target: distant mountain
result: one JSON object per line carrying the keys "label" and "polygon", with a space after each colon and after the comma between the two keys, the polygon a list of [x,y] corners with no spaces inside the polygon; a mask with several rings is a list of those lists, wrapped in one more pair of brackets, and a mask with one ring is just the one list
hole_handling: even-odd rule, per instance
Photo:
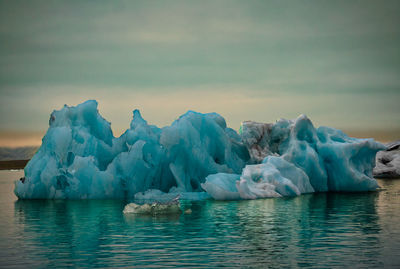
{"label": "distant mountain", "polygon": [[36,152],[39,147],[35,146],[30,146],[28,147],[18,147],[14,148],[8,147],[0,147],[0,161],[11,160],[24,160],[31,159],[32,157]]}

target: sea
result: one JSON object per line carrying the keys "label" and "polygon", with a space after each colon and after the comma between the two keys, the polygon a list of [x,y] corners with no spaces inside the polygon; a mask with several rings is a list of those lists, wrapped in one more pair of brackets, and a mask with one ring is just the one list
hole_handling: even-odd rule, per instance
{"label": "sea", "polygon": [[74,201],[52,200],[18,200],[13,192],[14,182],[23,176],[23,170],[15,171],[0,171],[0,268],[68,268],[72,267],[87,268],[125,267],[132,268],[286,268],[400,268],[400,180],[378,180],[381,190],[373,192],[353,193],[323,193],[302,195],[297,197],[239,201],[218,201],[208,200],[193,202],[183,201],[181,206],[190,211],[179,215],[140,216],[122,213],[127,202],[119,200],[78,200]]}

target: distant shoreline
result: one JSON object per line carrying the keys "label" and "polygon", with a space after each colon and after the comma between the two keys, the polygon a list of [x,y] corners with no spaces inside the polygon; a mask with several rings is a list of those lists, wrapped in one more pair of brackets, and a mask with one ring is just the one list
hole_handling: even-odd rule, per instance
{"label": "distant shoreline", "polygon": [[24,169],[24,168],[29,161],[30,160],[8,160],[6,161],[0,161],[0,170],[4,170],[19,169]]}

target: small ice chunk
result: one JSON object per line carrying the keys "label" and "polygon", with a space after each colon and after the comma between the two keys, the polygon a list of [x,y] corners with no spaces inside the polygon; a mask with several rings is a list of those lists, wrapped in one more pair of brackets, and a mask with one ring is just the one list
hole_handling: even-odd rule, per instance
{"label": "small ice chunk", "polygon": [[182,212],[179,202],[173,203],[169,203],[165,204],[156,202],[149,204],[150,203],[142,204],[142,205],[134,203],[130,203],[126,205],[123,211],[124,214],[128,214],[130,213],[134,214],[149,215],[154,215],[175,214],[181,214]]}

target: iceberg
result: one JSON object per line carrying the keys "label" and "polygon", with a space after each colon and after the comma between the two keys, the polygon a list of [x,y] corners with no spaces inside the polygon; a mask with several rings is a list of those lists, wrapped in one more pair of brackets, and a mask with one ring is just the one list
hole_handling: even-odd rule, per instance
{"label": "iceberg", "polygon": [[247,164],[241,174],[231,176],[227,178],[225,174],[221,173],[208,176],[202,186],[215,200],[231,200],[233,196],[237,199],[253,199],[270,197],[293,196],[304,193],[334,191],[368,191],[375,190],[379,187],[376,181],[372,176],[372,170],[374,166],[374,160],[376,153],[386,147],[372,139],[358,139],[349,137],[341,131],[333,128],[325,127],[315,128],[310,120],[305,115],[301,115],[295,120],[288,120],[282,119],[273,124],[267,124],[248,121],[242,124],[240,131],[244,144],[249,148],[250,160],[257,163],[262,158],[261,164]]}
{"label": "iceberg", "polygon": [[189,111],[181,116],[170,125],[162,128],[148,124],[137,109],[133,111],[133,118],[129,128],[119,137],[114,137],[110,123],[99,114],[96,101],[90,100],[74,107],[67,106],[52,112],[49,122],[49,128],[42,140],[41,146],[25,168],[25,178],[15,182],[15,195],[21,199],[108,199],[147,200],[159,201],[180,195],[180,199],[197,200],[212,198],[222,200],[250,199],[299,195],[303,193],[331,191],[362,191],[375,190],[378,186],[376,181],[371,177],[376,152],[386,147],[371,139],[362,139],[350,138],[340,131],[329,127],[315,128],[307,117],[302,115],[295,120],[280,120],[273,124],[259,123],[248,121],[243,123],[239,133],[227,126],[224,118],[216,113],[201,113]]}
{"label": "iceberg", "polygon": [[[214,112],[205,114],[189,111],[181,116],[169,126],[162,128],[147,124],[137,109],[133,113],[133,119],[128,130],[118,138],[114,137],[109,123],[99,114],[96,101],[90,100],[75,107],[64,106],[61,110],[55,111],[50,115],[49,128],[42,141],[42,145],[25,168],[25,179],[16,182],[14,191],[18,198],[25,199],[132,199],[137,193],[155,189],[165,192],[204,192],[200,185],[210,173],[240,173],[250,157],[237,132],[227,127],[224,118]],[[197,195],[186,195],[186,197],[197,199]]]}
{"label": "iceberg", "polygon": [[376,165],[374,169],[373,168],[373,173],[374,177],[381,178],[400,178],[400,140],[394,141],[390,143],[386,144],[386,150],[379,151],[376,155]]}

